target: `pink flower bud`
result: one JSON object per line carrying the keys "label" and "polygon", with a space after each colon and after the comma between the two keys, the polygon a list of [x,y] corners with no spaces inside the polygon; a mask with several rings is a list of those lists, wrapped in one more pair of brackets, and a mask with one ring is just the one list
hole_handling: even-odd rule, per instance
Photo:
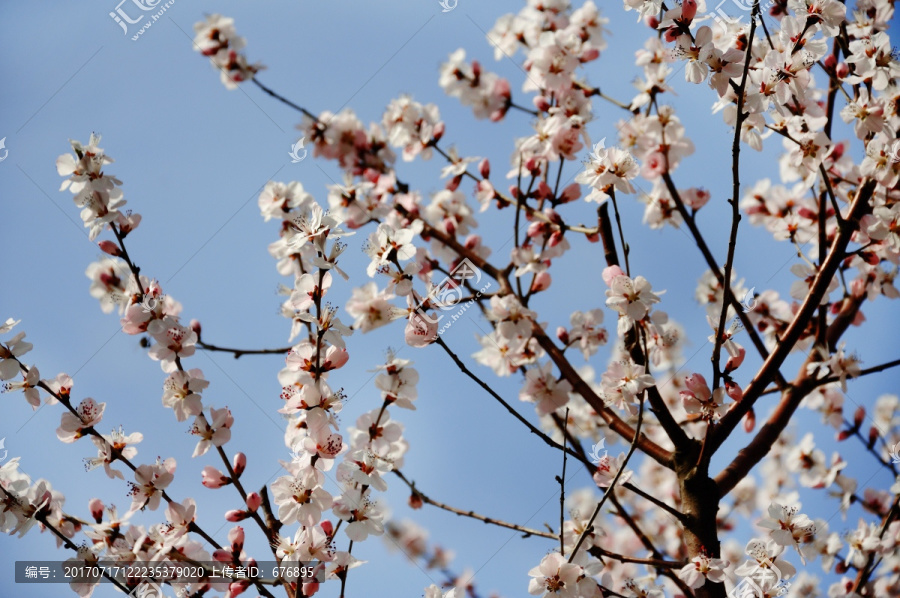
{"label": "pink flower bud", "polygon": [[442,120],[434,126],[432,133],[432,138],[434,142],[438,142],[444,134],[445,130],[445,124]]}
{"label": "pink flower bud", "polygon": [[103,513],[105,509],[105,506],[102,501],[98,498],[94,498],[89,501],[89,510],[92,516],[97,523],[99,523],[102,521]]}
{"label": "pink flower bud", "polygon": [[455,236],[457,228],[457,222],[452,218],[449,217],[444,219],[443,223],[446,233],[451,236]]}
{"label": "pink flower bud", "polygon": [[596,48],[593,48],[584,52],[579,58],[580,63],[585,63],[590,61],[595,60],[599,57],[600,53]]}
{"label": "pink flower bud", "polygon": [[480,62],[476,60],[473,60],[471,64],[473,74],[476,79],[480,77],[481,71],[481,69]]}
{"label": "pink flower bud", "polygon": [[691,391],[702,401],[708,401],[711,396],[711,392],[706,381],[702,375],[698,373],[694,373],[685,377],[685,382],[687,387]]}
{"label": "pink flower bud", "polygon": [[696,15],[697,9],[697,5],[696,0],[683,0],[682,5],[682,18],[686,23],[690,23]]}
{"label": "pink flower bud", "polygon": [[103,240],[98,243],[99,248],[105,253],[117,257],[121,255],[121,252],[117,244],[111,241],[107,240]]}
{"label": "pink flower bud", "polygon": [[251,492],[247,497],[246,503],[248,508],[250,512],[254,512],[260,507],[262,500],[260,495],[255,492]]}
{"label": "pink flower bud", "polygon": [[520,195],[520,191],[516,185],[510,185],[509,188],[509,194],[511,198],[511,199],[516,200],[518,199]]}
{"label": "pink flower bud", "polygon": [[245,454],[241,452],[238,453],[233,456],[233,468],[235,476],[238,478],[241,476],[246,467],[247,459]]}
{"label": "pink flower bud", "polygon": [[726,393],[733,401],[738,402],[743,398],[743,394],[742,390],[738,384],[732,381],[725,382],[725,389]]}
{"label": "pink flower bud", "polygon": [[659,21],[657,17],[653,16],[650,16],[645,19],[645,24],[650,28],[656,30],[659,26]]}
{"label": "pink flower bud", "polygon": [[332,536],[334,531],[332,523],[328,520],[324,520],[319,524],[326,536]]}
{"label": "pink flower bud", "polygon": [[838,78],[842,79],[846,78],[849,74],[850,70],[848,65],[844,62],[840,62],[837,66],[835,73]]}
{"label": "pink flower bud", "polygon": [[573,183],[565,188],[562,193],[558,200],[561,203],[566,203],[577,200],[581,197],[581,188],[579,184]]}
{"label": "pink flower bud", "polygon": [[859,406],[856,410],[854,414],[854,424],[857,429],[861,426],[865,418],[866,410],[864,406]]}
{"label": "pink flower bud", "polygon": [[537,96],[533,99],[533,103],[536,109],[541,112],[546,112],[550,109],[551,105],[545,97],[541,96]]}
{"label": "pink flower bud", "polygon": [[557,328],[556,335],[559,340],[565,345],[569,345],[569,335],[565,327],[561,326]]}
{"label": "pink flower bud", "polygon": [[602,273],[602,278],[607,286],[612,286],[612,281],[618,276],[624,276],[625,274],[619,266],[615,265],[614,266],[610,266],[604,269]]}
{"label": "pink flower bud", "polygon": [[479,172],[483,179],[488,179],[490,175],[490,161],[486,158],[479,163]]}
{"label": "pink flower bud", "polygon": [[755,427],[756,418],[755,417],[755,411],[751,408],[748,412],[743,418],[744,430],[748,433],[752,432]]}
{"label": "pink flower bud", "polygon": [[237,554],[242,551],[244,544],[245,536],[243,528],[240,526],[235,526],[229,531],[228,536],[229,541],[231,544],[233,552]]}
{"label": "pink flower bud", "polygon": [[599,242],[600,238],[599,233],[593,233],[585,235],[586,240],[591,243],[595,243]]}
{"label": "pink flower bud", "polygon": [[421,509],[424,503],[422,498],[420,494],[416,493],[412,493],[408,499],[408,503],[411,508],[416,510]]}
{"label": "pink flower bud", "polygon": [[228,595],[231,598],[233,598],[243,593],[249,586],[251,582],[248,580],[239,581],[233,582],[229,584]]}
{"label": "pink flower bud", "polygon": [[226,520],[230,522],[239,522],[246,519],[251,516],[247,511],[235,509],[227,511],[225,515]]}
{"label": "pink flower bud", "polygon": [[871,426],[868,437],[868,443],[869,449],[873,447],[880,436],[880,432],[876,426]]}
{"label": "pink flower bud", "polygon": [[450,179],[446,184],[445,188],[450,191],[456,191],[460,184],[462,180],[462,175],[457,175]]}
{"label": "pink flower bud", "polygon": [[743,362],[746,354],[746,350],[741,346],[738,351],[738,355],[729,358],[726,364],[725,369],[726,373],[730,373],[739,368]]}
{"label": "pink flower bud", "polygon": [[831,71],[835,68],[837,64],[837,58],[833,55],[828,55],[824,60],[824,65],[827,71]]}
{"label": "pink flower bud", "polygon": [[531,287],[531,290],[533,293],[540,292],[547,289],[551,284],[552,280],[550,275],[548,271],[543,271],[538,273],[535,277]]}
{"label": "pink flower bud", "polygon": [[193,332],[199,336],[201,333],[201,325],[199,321],[193,318],[190,322],[190,327]]}
{"label": "pink flower bud", "polygon": [[320,584],[316,581],[302,583],[302,587],[303,595],[307,597],[312,597],[319,589]]}
{"label": "pink flower bud", "polygon": [[233,559],[233,555],[230,550],[220,549],[214,551],[212,556],[215,561],[225,563],[231,563]]}
{"label": "pink flower bud", "polygon": [[211,489],[216,489],[231,483],[231,479],[226,476],[219,470],[212,466],[206,466],[202,471],[202,485]]}

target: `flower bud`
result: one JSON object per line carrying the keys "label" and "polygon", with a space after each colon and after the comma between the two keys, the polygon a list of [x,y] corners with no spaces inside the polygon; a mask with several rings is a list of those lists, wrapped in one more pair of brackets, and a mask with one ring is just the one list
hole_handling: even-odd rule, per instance
{"label": "flower bud", "polygon": [[833,55],[828,55],[824,60],[824,65],[827,71],[833,71],[837,64],[837,58]]}
{"label": "flower bud", "polygon": [[108,240],[103,240],[98,243],[99,248],[104,252],[112,256],[117,257],[121,255],[121,252],[117,244]]}
{"label": "flower bud", "polygon": [[697,4],[696,0],[683,0],[682,5],[682,17],[685,22],[689,23],[693,20],[696,15],[697,9]]}
{"label": "flower bud", "polygon": [[225,517],[227,521],[232,522],[239,522],[244,520],[250,517],[250,513],[246,511],[242,510],[234,509],[226,512]]}
{"label": "flower bud", "polygon": [[457,175],[448,181],[445,188],[450,191],[456,191],[460,184],[462,180],[462,175]]}
{"label": "flower bud", "polygon": [[190,322],[190,327],[193,332],[199,336],[201,333],[201,325],[199,321],[193,318]]}
{"label": "flower bud", "polygon": [[703,376],[698,373],[694,373],[685,377],[685,383],[689,390],[691,390],[701,401],[705,401],[709,400],[711,393],[707,383]]}
{"label": "flower bud", "polygon": [[242,551],[244,544],[245,536],[243,528],[239,526],[236,526],[230,530],[228,534],[228,538],[234,553],[238,554]]}
{"label": "flower bud", "polygon": [[229,584],[228,595],[231,598],[233,598],[243,593],[249,586],[251,582],[248,580],[239,581],[233,582]]}
{"label": "flower bud", "polygon": [[739,351],[737,356],[731,357],[728,360],[725,367],[725,372],[730,373],[734,371],[740,367],[746,355],[746,351],[742,346]]}
{"label": "flower bud", "polygon": [[582,63],[585,63],[590,61],[595,60],[599,57],[600,53],[596,48],[592,48],[582,53],[578,60]]}
{"label": "flower bud", "polygon": [[846,78],[849,74],[849,66],[844,62],[840,62],[837,66],[835,73],[838,78],[842,79]]}
{"label": "flower bud", "polygon": [[262,501],[261,497],[258,493],[254,492],[248,495],[246,502],[248,508],[250,512],[255,512],[260,506]]}
{"label": "flower bud", "polygon": [[412,493],[408,500],[408,505],[413,509],[421,509],[424,503],[422,498],[420,494],[416,493]]}
{"label": "flower bud", "polygon": [[558,199],[559,203],[566,203],[578,200],[581,196],[581,190],[580,185],[576,183],[577,184],[572,184],[566,187]]}
{"label": "flower bud", "polygon": [[744,417],[743,422],[744,426],[744,430],[748,433],[752,432],[755,427],[756,418],[755,417],[755,411],[751,408]]}
{"label": "flower bud", "polygon": [[543,96],[537,96],[533,98],[533,103],[536,109],[540,112],[546,112],[550,109],[551,105],[549,101]]}
{"label": "flower bud", "polygon": [[432,138],[435,143],[439,141],[442,137],[445,131],[445,122],[441,121],[434,126],[432,133]]}
{"label": "flower bud", "polygon": [[557,338],[565,345],[569,345],[569,335],[565,327],[561,326],[557,328],[556,333]]}
{"label": "flower bud", "polygon": [[247,460],[245,454],[241,452],[238,453],[233,456],[233,464],[234,475],[238,478],[241,476],[246,467]]}
{"label": "flower bud", "polygon": [[202,485],[211,489],[216,489],[229,484],[233,481],[213,466],[206,466],[202,471]]}
{"label": "flower bud", "polygon": [[742,390],[738,384],[732,381],[725,382],[725,392],[730,398],[736,402],[739,402],[743,398],[743,394]]}
{"label": "flower bud", "polygon": [[650,16],[645,19],[645,24],[650,28],[656,30],[659,26],[659,21],[657,17],[653,16]]}
{"label": "flower bud", "polygon": [[531,287],[531,292],[535,293],[540,292],[547,289],[551,284],[552,280],[550,275],[548,271],[543,271],[538,273],[535,277]]}
{"label": "flower bud", "polygon": [[102,501],[98,498],[94,498],[89,501],[89,510],[92,516],[97,523],[99,523],[102,521],[103,513],[105,509],[105,506]]}
{"label": "flower bud", "polygon": [[854,414],[854,424],[857,429],[861,426],[864,420],[866,413],[865,407],[859,406],[856,410]]}
{"label": "flower bud", "polygon": [[490,161],[486,158],[479,163],[479,172],[483,179],[488,179],[490,175]]}
{"label": "flower bud", "polygon": [[874,447],[876,442],[880,436],[880,432],[876,426],[871,426],[868,437],[868,446],[870,449]]}
{"label": "flower bud", "polygon": [[842,430],[836,435],[836,439],[838,442],[842,442],[848,438],[852,435],[852,431],[850,430]]}
{"label": "flower bud", "polygon": [[618,265],[613,265],[615,266],[610,266],[604,269],[602,273],[602,278],[606,285],[611,287],[613,280],[618,276],[624,276],[625,274]]}
{"label": "flower bud", "polygon": [[326,536],[332,536],[334,532],[333,524],[328,520],[324,520],[319,524]]}

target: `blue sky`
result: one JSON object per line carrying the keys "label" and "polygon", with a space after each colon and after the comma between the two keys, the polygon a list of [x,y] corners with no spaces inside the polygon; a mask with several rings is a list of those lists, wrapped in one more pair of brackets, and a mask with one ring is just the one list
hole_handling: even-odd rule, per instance
{"label": "blue sky", "polygon": [[[484,34],[501,14],[519,10],[521,2],[460,0],[456,10],[443,14],[437,1],[359,2],[177,1],[135,42],[107,15],[117,4],[106,0],[88,5],[59,1],[0,4],[0,37],[3,41],[0,133],[10,154],[0,165],[1,320],[14,316],[36,349],[26,357],[48,378],[63,370],[75,378],[74,395],[108,402],[101,432],[118,425],[145,435],[137,460],[150,463],[157,455],[179,459],[172,496],[194,496],[202,506],[201,525],[223,541],[228,529],[220,513],[239,505],[232,490],[211,491],[199,486],[200,471],[212,458],[189,459],[194,441],[160,404],[163,372],[89,295],[84,269],[101,254],[87,237],[68,192],[62,193],[54,163],[72,138],[86,142],[92,130],[100,133],[130,206],[145,218],[127,246],[144,273],[160,281],[165,292],[184,304],[183,317],[200,319],[208,342],[251,348],[285,346],[290,324],[278,315],[277,284],[291,282],[279,276],[265,247],[277,238],[277,226],[260,219],[255,199],[267,181],[298,181],[324,204],[327,185],[341,180],[333,165],[309,159],[293,165],[288,155],[301,116],[250,86],[227,92],[206,60],[191,50],[192,24],[211,11],[233,16],[251,59],[268,65],[259,80],[314,112],[350,106],[364,122],[380,119],[385,104],[403,92],[439,105],[448,129],[443,139],[465,155],[490,157],[496,173],[505,172],[514,138],[530,134],[528,116],[513,112],[499,125],[478,120],[437,86],[438,66],[458,46],[511,81],[514,98],[526,104],[520,67],[508,60],[496,63]],[[558,457],[459,372],[437,347],[420,350],[404,347],[399,356],[415,360],[421,376],[417,412],[395,411],[411,446],[403,470],[424,492],[443,502],[536,527],[558,521]],[[279,356],[232,358],[222,353],[198,353],[185,366],[202,368],[212,385],[204,396],[215,406],[229,405],[236,419],[230,453],[242,449],[250,458],[244,485],[256,488],[282,474],[276,459],[289,459],[277,413]],[[524,595],[528,572],[553,545],[431,509],[409,510],[401,483],[390,477],[387,498],[396,519],[410,517],[431,531],[431,538],[457,553],[454,569],[472,568],[481,594]],[[34,413],[20,395],[4,395],[0,437],[33,478],[45,477],[67,495],[66,509],[83,516],[93,495],[127,508],[125,484],[82,469],[82,458],[93,455],[93,444],[62,445],[55,437],[61,409],[47,406]],[[708,368],[705,313],[693,298],[694,285],[705,268],[688,235],[672,228],[655,232],[641,225],[642,205],[623,200],[624,229],[632,247],[631,267],[667,293],[661,308],[686,327],[693,344],[684,349],[692,370]],[[703,86],[688,86],[680,73],[672,78],[678,96],[670,99],[698,149],[676,173],[679,186],[705,186],[714,197],[698,220],[719,262],[724,260],[730,216],[724,195],[730,191],[730,129],[708,110],[714,96]],[[552,328],[567,322],[569,313],[603,305],[602,256],[597,247],[575,239],[572,252],[555,267],[553,287],[533,303]],[[341,425],[380,405],[371,370],[382,362],[387,347],[403,348],[402,324],[350,339],[350,364],[331,380],[349,395]],[[382,541],[370,539],[353,552],[371,563],[350,573],[349,596],[419,596],[432,579],[397,554],[385,555]],[[649,33],[615,3],[603,10],[612,19],[609,49],[584,74],[610,96],[626,100],[633,96],[633,56]],[[744,224],[735,269],[748,285],[788,293],[795,250]],[[868,366],[897,358],[897,312],[883,299],[865,309],[870,326],[848,332],[848,343]],[[15,559],[63,560],[70,555],[55,549],[49,534],[30,533],[24,540],[0,537],[0,572]],[[365,284],[364,231],[351,238],[342,264],[352,281],[335,280],[332,302],[343,307],[353,285]],[[897,389],[897,375],[891,372],[850,383],[847,405],[871,405],[878,395]],[[508,253],[513,215],[508,211],[486,213],[480,231],[496,256]],[[762,155],[747,150],[741,176],[746,186],[766,176],[776,179],[779,143],[771,141]],[[426,193],[440,189],[440,158],[398,166],[399,174]],[[850,441],[840,446],[860,483],[887,487],[891,481]],[[471,311],[444,338],[463,357],[478,349],[474,336],[486,327]],[[855,528],[855,514],[841,523],[836,503],[819,494],[802,493],[808,515],[831,519],[832,529]],[[16,586],[7,573],[0,576],[0,596],[71,596],[67,586]],[[596,102],[591,138],[614,137],[620,109]],[[830,457],[833,434],[804,412],[798,420],[797,437],[810,428]],[[477,367],[501,394],[516,398],[521,379],[498,379]],[[570,467],[571,489],[591,484],[588,474]],[[731,454],[750,437],[742,436],[722,449]],[[608,354],[602,351],[591,363],[601,372]],[[590,218],[591,207],[580,205],[570,213]],[[575,177],[579,164],[566,166],[564,178]],[[93,594],[101,598],[115,594],[108,585]],[[268,554],[253,535],[258,559]],[[162,510],[140,521],[160,521]],[[338,596],[334,584],[321,595]]]}

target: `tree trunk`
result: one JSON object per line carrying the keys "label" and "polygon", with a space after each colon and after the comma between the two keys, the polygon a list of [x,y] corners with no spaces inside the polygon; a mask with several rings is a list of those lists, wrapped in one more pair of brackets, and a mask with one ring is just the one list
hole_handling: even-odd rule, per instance
{"label": "tree trunk", "polygon": [[[693,470],[681,478],[682,511],[688,518],[684,527],[684,539],[689,559],[704,553],[711,557],[720,558],[720,545],[717,532],[716,518],[719,505],[719,492],[715,481],[711,479],[706,471],[700,472]],[[726,589],[724,584],[707,581],[705,585],[695,590],[696,598],[726,598]]]}

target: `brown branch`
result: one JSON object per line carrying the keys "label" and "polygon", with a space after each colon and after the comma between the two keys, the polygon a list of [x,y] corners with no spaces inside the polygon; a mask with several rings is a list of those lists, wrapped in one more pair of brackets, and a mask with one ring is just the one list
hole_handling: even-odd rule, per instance
{"label": "brown branch", "polygon": [[201,341],[198,334],[197,346],[205,350],[211,351],[233,353],[236,360],[244,355],[255,355],[284,354],[291,350],[292,347],[286,347],[271,349],[239,349],[222,347],[214,345]]}
{"label": "brown branch", "polygon": [[471,510],[467,511],[453,507],[435,500],[422,493],[416,486],[414,482],[410,481],[399,469],[393,469],[393,473],[399,477],[410,489],[414,496],[422,500],[423,502],[460,516],[467,517],[489,524],[521,532],[527,536],[537,536],[553,540],[557,540],[557,535],[552,533],[529,528],[516,524],[478,514]]}
{"label": "brown branch", "polygon": [[638,447],[643,452],[665,467],[672,469],[673,456],[671,452],[663,448],[642,434],[636,435],[636,431],[610,409],[596,393],[581,377],[552,340],[546,334],[537,322],[532,322],[532,335],[551,358],[563,376],[572,386],[574,391],[581,395],[590,406],[596,411],[609,427],[629,443],[638,437]]}
{"label": "brown branch", "polygon": [[636,433],[623,462],[618,468],[618,470],[601,498],[598,502],[594,511],[581,534],[567,562],[572,563],[585,539],[593,530],[593,524],[605,501],[613,494],[616,485],[621,476],[624,472],[625,468],[637,447],[640,430],[643,422],[644,408],[643,396],[641,397],[636,426]]}
{"label": "brown branch", "polygon": [[585,459],[575,451],[556,442],[545,433],[536,427],[519,413],[504,399],[486,383],[470,370],[465,364],[446,344],[439,335],[435,343],[444,350],[462,372],[471,379],[501,404],[507,411],[528,428],[531,433],[536,435],[548,445],[553,448],[561,450],[579,460],[585,463],[590,467],[590,462]]}
{"label": "brown branch", "polygon": [[[702,234],[696,224],[695,218],[688,211],[670,175],[666,171],[661,175],[666,186],[694,239],[710,270],[716,278],[719,285],[725,288],[726,284],[724,277]],[[765,345],[736,296],[732,292],[730,304],[733,308],[743,327],[747,331],[752,343],[761,357],[765,360],[769,358],[769,353]],[[775,374],[779,385],[783,386],[786,382],[779,371]],[[723,302],[723,309],[727,311],[727,304]]]}
{"label": "brown branch", "polygon": [[[807,295],[791,323],[781,338],[775,350],[765,361],[751,382],[744,390],[743,398],[725,415],[711,432],[712,453],[721,445],[753,405],[760,394],[771,381],[809,323],[839,266],[860,217],[870,209],[869,202],[876,185],[875,180],[868,180],[860,187],[848,213],[848,222],[853,224],[840,229],[833,242],[827,258],[819,269]],[[787,389],[778,410],[755,438],[716,479],[723,497],[757,463],[764,457],[782,429],[787,425],[787,420],[781,421],[777,417],[790,417],[800,400],[810,389],[805,389],[798,395],[798,384],[794,383],[792,387]]]}

